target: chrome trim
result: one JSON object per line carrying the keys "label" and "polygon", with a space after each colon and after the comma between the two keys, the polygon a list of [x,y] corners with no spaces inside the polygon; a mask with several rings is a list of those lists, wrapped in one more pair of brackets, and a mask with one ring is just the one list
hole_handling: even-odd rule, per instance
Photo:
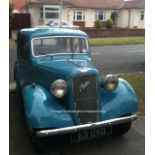
{"label": "chrome trim", "polygon": [[67,37],[65,38],[69,37],[76,38],[77,37],[78,38],[82,38],[86,40],[86,42],[87,46],[86,44],[88,52],[86,53],[76,53],[73,55],[88,55],[90,52],[88,40],[88,38],[83,36],[69,36],[65,35],[67,36],[52,36],[42,37],[32,38],[31,40],[31,44],[32,56],[34,57],[38,57],[36,58],[41,57],[43,57],[49,55],[50,56],[65,55],[71,55],[74,53],[57,53],[44,55],[40,55],[36,56],[34,53],[33,42],[33,40],[44,38],[56,38]]}
{"label": "chrome trim", "polygon": [[101,127],[106,127],[114,125],[123,123],[132,121],[137,119],[137,115],[135,113],[134,115],[128,116],[117,118],[112,119],[103,121],[102,122],[98,122],[89,124],[86,124],[74,126],[61,128],[55,129],[50,129],[37,131],[36,134],[37,137],[45,137],[55,135],[59,135],[64,134],[71,133],[83,130],[91,129]]}

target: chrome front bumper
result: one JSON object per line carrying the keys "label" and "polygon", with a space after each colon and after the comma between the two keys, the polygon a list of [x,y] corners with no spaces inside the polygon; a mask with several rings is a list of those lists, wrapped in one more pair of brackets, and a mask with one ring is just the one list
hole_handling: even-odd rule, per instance
{"label": "chrome front bumper", "polygon": [[75,132],[84,130],[97,128],[102,127],[106,127],[115,125],[123,123],[132,121],[137,119],[137,115],[135,113],[134,115],[128,116],[117,118],[112,119],[100,122],[93,123],[89,124],[85,124],[81,125],[68,127],[55,129],[50,129],[37,131],[36,134],[37,137],[45,137],[54,135],[58,135],[70,133],[74,133]]}

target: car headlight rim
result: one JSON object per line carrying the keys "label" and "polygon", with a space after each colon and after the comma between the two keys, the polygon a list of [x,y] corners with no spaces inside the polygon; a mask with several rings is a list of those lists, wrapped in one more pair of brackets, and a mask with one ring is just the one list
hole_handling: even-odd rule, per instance
{"label": "car headlight rim", "polygon": [[51,88],[51,93],[57,98],[62,98],[66,95],[67,91],[67,85],[66,81],[65,81],[61,79],[57,79],[59,80],[56,80],[52,83]]}
{"label": "car headlight rim", "polygon": [[112,74],[108,74],[104,79],[103,86],[106,90],[111,91],[115,90],[117,88],[119,81],[116,75]]}

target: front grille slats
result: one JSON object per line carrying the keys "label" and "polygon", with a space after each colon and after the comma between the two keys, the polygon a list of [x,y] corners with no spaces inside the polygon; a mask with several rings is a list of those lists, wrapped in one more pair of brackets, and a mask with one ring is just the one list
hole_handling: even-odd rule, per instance
{"label": "front grille slats", "polygon": [[73,83],[74,91],[74,95],[75,99],[85,98],[90,97],[97,97],[96,86],[96,80],[95,76],[91,76],[85,75],[86,76],[81,76],[74,78]]}
{"label": "front grille slats", "polygon": [[82,124],[84,123],[95,122],[97,121],[98,112],[98,106],[97,93],[96,76],[90,75],[80,75],[82,76],[78,76],[73,79],[73,83],[74,99],[76,101],[74,101],[76,105],[77,115],[79,119]]}

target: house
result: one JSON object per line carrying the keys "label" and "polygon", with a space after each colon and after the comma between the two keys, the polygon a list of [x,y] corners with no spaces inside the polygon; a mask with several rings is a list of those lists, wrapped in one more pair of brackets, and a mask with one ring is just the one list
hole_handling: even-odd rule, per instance
{"label": "house", "polygon": [[124,2],[120,8],[117,15],[118,15],[117,22],[117,27],[121,27],[136,28],[145,28],[145,0],[135,0],[131,1],[124,1]]}
{"label": "house", "polygon": [[62,13],[62,20],[66,21],[72,24],[78,25],[82,27],[93,27],[95,26],[95,22],[98,18],[99,19],[103,22],[104,22],[108,19],[112,19],[114,21],[114,25],[115,27],[119,27],[126,28],[126,27],[133,28],[144,28],[144,15],[145,1],[143,0],[124,1],[122,0],[63,0],[63,5],[61,10],[60,0],[29,0],[23,8],[23,12],[28,13],[30,13],[31,17],[31,22],[32,26],[40,25],[44,25],[48,23],[50,21],[59,20],[61,16],[61,11]]}

